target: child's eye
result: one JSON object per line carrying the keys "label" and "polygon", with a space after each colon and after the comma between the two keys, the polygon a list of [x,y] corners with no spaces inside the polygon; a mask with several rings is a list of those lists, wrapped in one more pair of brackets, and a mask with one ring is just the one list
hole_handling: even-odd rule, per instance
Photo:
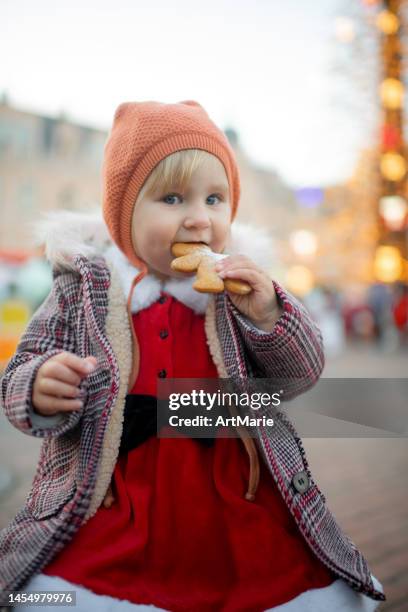
{"label": "child's eye", "polygon": [[162,199],[165,203],[171,204],[175,203],[171,201],[168,200],[174,198],[179,198],[181,201],[182,197],[178,194],[172,193],[164,196]]}
{"label": "child's eye", "polygon": [[213,195],[208,196],[207,200],[211,198],[218,198],[219,201],[223,200],[222,199],[220,195],[216,194],[211,194]]}

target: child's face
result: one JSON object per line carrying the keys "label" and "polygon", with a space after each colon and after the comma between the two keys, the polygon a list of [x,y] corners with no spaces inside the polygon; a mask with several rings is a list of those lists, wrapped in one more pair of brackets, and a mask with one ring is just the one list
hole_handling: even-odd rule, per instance
{"label": "child's face", "polygon": [[149,271],[160,276],[182,278],[185,274],[171,270],[170,265],[174,257],[171,252],[172,243],[199,241],[207,243],[214,252],[223,253],[229,233],[231,210],[227,177],[222,163],[214,155],[208,155],[204,163],[193,173],[189,184],[182,194],[176,187],[164,193],[156,193],[143,197],[135,203],[132,219],[132,240],[136,254],[147,264]]}

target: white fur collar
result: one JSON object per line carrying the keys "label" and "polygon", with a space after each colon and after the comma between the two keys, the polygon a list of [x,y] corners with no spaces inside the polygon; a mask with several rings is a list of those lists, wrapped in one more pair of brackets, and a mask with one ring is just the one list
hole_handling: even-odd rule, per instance
{"label": "white fur collar", "polygon": [[[118,272],[126,298],[128,297],[132,281],[140,271],[131,264],[112,240],[103,219],[101,209],[97,208],[87,213],[82,213],[64,210],[54,211],[42,214],[42,218],[32,223],[34,245],[45,244],[45,256],[54,268],[65,270],[75,270],[73,256],[80,253],[90,259],[97,254],[102,255]],[[159,298],[161,291],[169,293],[198,313],[205,313],[209,298],[209,294],[202,294],[191,288],[196,277],[192,276],[183,279],[169,278],[165,283],[149,273],[137,284],[132,296],[131,311],[136,312],[147,307]],[[236,221],[232,223],[230,237],[225,250],[225,254],[244,253],[256,263],[271,273],[276,259],[271,237],[264,229],[253,227]]]}
{"label": "white fur collar", "polygon": [[[137,284],[132,294],[131,311],[134,313],[149,306],[157,300],[160,296],[161,291],[167,292],[192,309],[199,314],[205,313],[209,298],[209,294],[203,294],[193,290],[192,285],[195,279],[194,276],[181,279],[169,278],[166,282],[161,281],[152,274],[148,274]],[[126,296],[128,297],[132,281],[139,272],[138,268],[132,265],[116,244],[112,243],[104,253],[104,257],[108,261],[118,270],[122,285]]]}

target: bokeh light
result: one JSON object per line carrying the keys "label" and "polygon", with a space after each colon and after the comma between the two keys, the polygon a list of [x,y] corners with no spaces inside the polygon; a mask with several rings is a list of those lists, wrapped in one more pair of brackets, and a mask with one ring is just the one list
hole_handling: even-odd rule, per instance
{"label": "bokeh light", "polygon": [[303,230],[297,230],[291,233],[289,237],[289,241],[295,253],[300,256],[311,256],[315,254],[317,250],[317,238],[315,234],[309,230],[301,229]]}
{"label": "bokeh light", "polygon": [[380,96],[383,104],[386,108],[395,110],[402,108],[403,104],[404,94],[404,88],[403,84],[400,80],[393,78],[387,78],[381,83],[380,88]]}
{"label": "bokeh light", "polygon": [[317,187],[304,187],[296,189],[295,194],[297,200],[300,205],[305,208],[314,208],[318,206],[323,202],[324,198],[324,192],[321,188]]}
{"label": "bokeh light", "polygon": [[286,275],[286,283],[288,287],[292,292],[301,297],[309,293],[313,288],[315,283],[313,274],[307,267],[300,265],[296,265],[289,268]]}
{"label": "bokeh light", "polygon": [[393,246],[379,246],[376,250],[374,262],[374,270],[377,280],[384,282],[394,282],[398,280],[403,273],[403,259],[398,248]]}
{"label": "bokeh light", "polygon": [[405,160],[402,155],[393,152],[389,152],[382,155],[380,162],[380,166],[382,175],[387,179],[391,181],[397,181],[401,180],[404,176],[406,172],[406,164]]}
{"label": "bokeh light", "polygon": [[376,20],[376,24],[379,29],[385,34],[390,35],[396,33],[399,27],[399,21],[396,15],[390,11],[384,10],[379,13]]}
{"label": "bokeh light", "polygon": [[380,199],[379,208],[381,214],[390,230],[399,230],[404,227],[408,209],[407,202],[403,197],[396,195],[386,196]]}

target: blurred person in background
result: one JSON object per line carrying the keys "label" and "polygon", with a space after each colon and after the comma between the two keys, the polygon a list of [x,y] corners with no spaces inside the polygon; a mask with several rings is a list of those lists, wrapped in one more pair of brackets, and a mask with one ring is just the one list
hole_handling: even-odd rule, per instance
{"label": "blurred person in background", "polygon": [[392,308],[392,313],[394,322],[399,334],[400,345],[406,347],[408,346],[408,285],[406,284],[400,283],[396,285],[394,300]]}
{"label": "blurred person in background", "polygon": [[320,327],[323,337],[326,355],[329,357],[334,357],[342,353],[345,348],[345,333],[343,320],[341,310],[341,299],[336,289],[325,286],[321,286],[313,289],[303,300],[313,317]]}
{"label": "blurred person in background", "polygon": [[392,313],[393,303],[393,292],[391,286],[385,283],[377,282],[369,287],[367,291],[367,305],[370,309],[373,319],[373,336],[381,349],[388,350],[395,350],[397,347],[397,341]]}
{"label": "blurred person in background", "polygon": [[342,309],[342,313],[345,329],[347,339],[353,342],[371,342],[374,337],[374,318],[372,310],[366,300],[366,292],[363,287],[350,285],[346,287],[343,294]]}

